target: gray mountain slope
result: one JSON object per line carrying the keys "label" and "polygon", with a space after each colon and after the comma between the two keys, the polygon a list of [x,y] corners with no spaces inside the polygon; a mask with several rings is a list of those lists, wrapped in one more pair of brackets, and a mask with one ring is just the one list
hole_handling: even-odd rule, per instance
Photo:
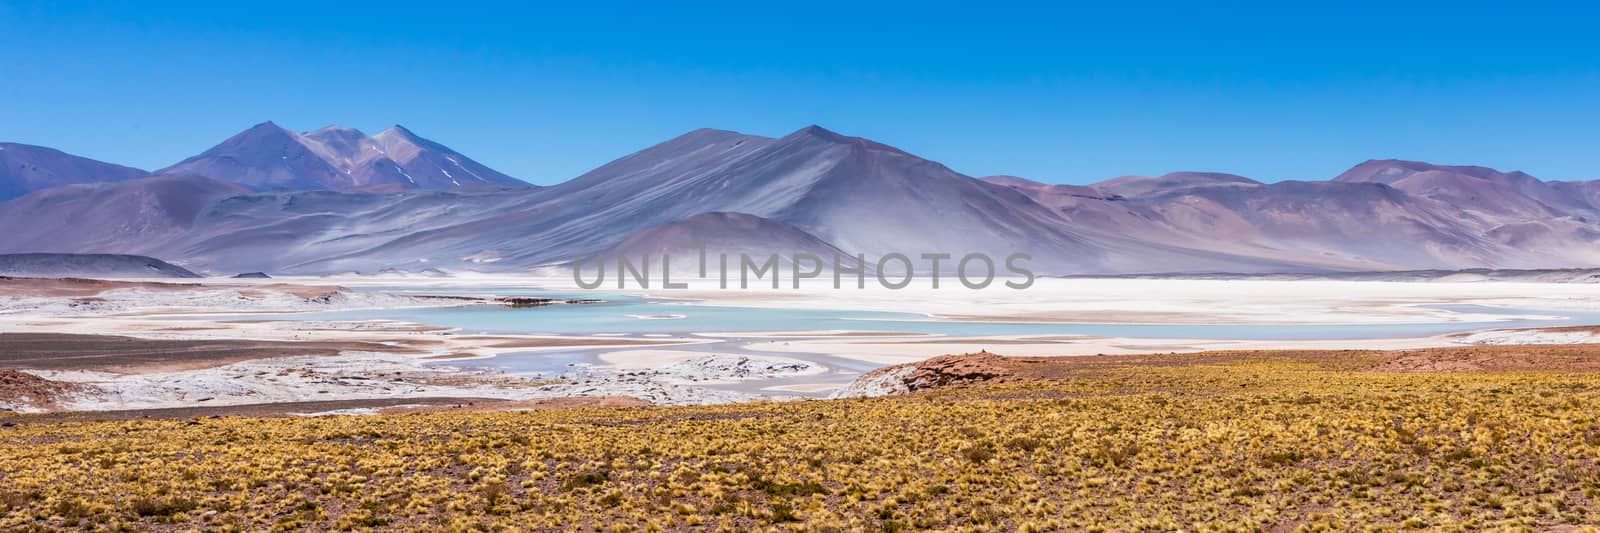
{"label": "gray mountain slope", "polygon": [[188,270],[154,258],[134,255],[94,254],[29,253],[25,254],[0,254],[0,276],[56,278],[71,277],[88,278],[197,278],[202,276]]}
{"label": "gray mountain slope", "polygon": [[64,185],[86,183],[124,181],[145,176],[150,173],[139,169],[102,162],[62,152],[51,148],[15,143],[0,143],[0,203],[39,190]]}
{"label": "gray mountain slope", "polygon": [[863,253],[871,257],[896,252],[912,255],[928,252],[987,253],[999,260],[1016,251],[1031,254],[1037,263],[1065,271],[1113,271],[1142,268],[1143,263],[1185,262],[1211,269],[1247,268],[1249,261],[1168,244],[1153,245],[1115,235],[1081,234],[1022,193],[969,178],[938,164],[876,142],[840,135],[815,126],[775,139],[714,130],[698,130],[608,164],[571,181],[524,196],[514,208],[456,226],[414,232],[377,247],[302,266],[318,270],[358,270],[371,267],[369,259],[431,256],[447,265],[459,257],[489,255],[511,266],[544,264],[598,251],[637,231],[709,211],[739,212],[787,223],[851,253]]}
{"label": "gray mountain slope", "polygon": [[1262,186],[1260,182],[1232,174],[1207,172],[1174,172],[1159,177],[1125,176],[1093,184],[1089,187],[1113,195],[1133,197],[1155,194],[1161,194],[1190,189],[1217,187],[1253,187]]}
{"label": "gray mountain slope", "polygon": [[[1503,173],[1481,167],[1447,167],[1407,161],[1368,161],[1327,182],[1288,181],[1264,184],[1222,174],[1178,173],[1184,178],[1121,178],[1086,187],[1054,186],[1003,178],[994,180],[1031,195],[1077,227],[1112,231],[1149,242],[1184,243],[1192,247],[1247,256],[1278,258],[1340,270],[1386,270],[1400,268],[1462,268],[1488,265],[1506,268],[1587,265],[1600,261],[1596,229],[1583,196],[1562,192],[1562,188],[1582,190],[1590,182],[1546,183],[1521,173]],[[1569,196],[1560,202],[1541,200]]]}
{"label": "gray mountain slope", "polygon": [[[328,273],[348,271],[374,272],[390,268],[416,270],[438,267],[502,271],[519,266],[500,262],[501,258],[491,253],[477,254],[422,250],[402,251],[388,248],[392,242],[407,240],[417,235],[445,231],[514,208],[535,190],[499,192],[408,191],[392,193],[318,191],[238,196],[215,202],[197,218],[196,229],[164,246],[169,257],[184,257],[198,265],[221,271],[258,270],[287,273]],[[459,249],[483,250],[482,237],[459,232]]]}
{"label": "gray mountain slope", "polygon": [[253,190],[269,191],[282,190],[339,189],[350,185],[346,178],[297,134],[268,121],[254,126],[195,156],[155,172],[162,175],[186,175],[203,176],[238,184]]}
{"label": "gray mountain slope", "polygon": [[804,271],[831,271],[835,265],[845,269],[859,268],[860,263],[855,257],[789,224],[742,213],[708,212],[649,228],[629,236],[610,248],[580,259],[583,272],[591,275],[599,269],[596,265],[603,262],[606,275],[616,278],[619,259],[647,271],[650,278],[659,278],[669,266],[673,278],[679,281],[698,277],[703,263],[708,279],[719,279],[719,272],[725,271],[730,279],[739,279],[743,261],[747,258],[757,269],[775,255],[779,272],[777,277],[787,283],[797,267]]}
{"label": "gray mountain slope", "polygon": [[420,189],[447,189],[478,186],[529,187],[528,183],[496,171],[443,145],[418,136],[402,126],[397,125],[374,136],[373,140],[383,148],[388,158],[397,164],[409,181],[415,182]]}
{"label": "gray mountain slope", "polygon": [[1414,195],[1438,200],[1457,207],[1466,215],[1541,217],[1558,216],[1576,211],[1593,212],[1597,209],[1586,198],[1564,194],[1549,184],[1520,171],[1502,172],[1490,168],[1473,166],[1448,166],[1401,160],[1372,160],[1360,164],[1334,178],[1333,182],[1350,183],[1382,183]]}
{"label": "gray mountain slope", "polygon": [[0,236],[0,253],[39,252],[116,253],[146,254],[181,259],[179,255],[164,254],[167,246],[191,236],[196,218],[215,200],[250,192],[234,184],[204,178],[180,176],[154,176],[121,182],[67,185],[38,191],[0,205],[0,228],[6,228]]}

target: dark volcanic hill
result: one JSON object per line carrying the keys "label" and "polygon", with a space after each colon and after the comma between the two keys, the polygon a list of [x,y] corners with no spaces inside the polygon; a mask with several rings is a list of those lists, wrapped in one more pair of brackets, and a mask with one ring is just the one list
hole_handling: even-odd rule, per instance
{"label": "dark volcanic hill", "polygon": [[0,202],[42,189],[69,184],[122,181],[137,178],[150,174],[143,170],[102,162],[65,153],[51,148],[13,143],[0,143]]}
{"label": "dark volcanic hill", "polygon": [[528,188],[529,184],[493,170],[445,146],[417,136],[399,125],[372,137],[353,129],[332,125],[303,135],[265,121],[200,154],[156,172],[165,175],[198,175],[236,183],[257,191],[425,189],[452,189],[472,187]]}
{"label": "dark volcanic hill", "polygon": [[183,268],[149,257],[133,255],[31,253],[27,254],[0,254],[0,276],[59,278],[66,277],[97,278],[197,278],[201,276]]}

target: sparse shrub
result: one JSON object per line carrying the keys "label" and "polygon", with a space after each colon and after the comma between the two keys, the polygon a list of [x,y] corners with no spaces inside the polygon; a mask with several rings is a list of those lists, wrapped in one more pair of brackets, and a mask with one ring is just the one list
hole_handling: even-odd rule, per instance
{"label": "sparse shrub", "polygon": [[591,409],[328,418],[204,419],[200,425],[158,420],[17,424],[0,431],[0,530],[97,528],[110,531],[407,529],[412,530],[760,530],[1219,531],[1269,529],[1280,523],[1321,531],[1405,527],[1477,530],[1520,530],[1548,525],[1600,523],[1600,482],[1600,431],[1591,409],[1600,403],[1600,373],[1424,373],[1362,372],[1359,359],[1344,359],[1337,366],[1257,359],[1223,364],[1093,368],[1060,382],[979,386],[882,399],[609,410]]}
{"label": "sparse shrub", "polygon": [[563,486],[569,490],[589,487],[603,484],[610,480],[610,470],[606,469],[599,469],[575,475],[567,479]]}
{"label": "sparse shrub", "polygon": [[131,510],[137,515],[147,517],[166,517],[194,510],[198,506],[194,501],[183,498],[162,498],[142,497],[134,500],[131,504]]}

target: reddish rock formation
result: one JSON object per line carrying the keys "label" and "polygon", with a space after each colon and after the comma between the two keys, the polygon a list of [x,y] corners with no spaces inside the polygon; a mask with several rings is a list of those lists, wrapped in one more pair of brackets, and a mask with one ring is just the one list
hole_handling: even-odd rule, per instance
{"label": "reddish rock formation", "polygon": [[0,411],[16,411],[51,410],[57,407],[57,402],[71,393],[83,390],[81,385],[50,380],[20,371],[0,369]]}
{"label": "reddish rock formation", "polygon": [[984,351],[976,353],[935,357],[926,360],[881,368],[863,375],[834,395],[838,397],[881,396],[907,393],[936,388],[982,383],[996,383],[1016,380],[1016,374],[1007,367],[1005,357]]}

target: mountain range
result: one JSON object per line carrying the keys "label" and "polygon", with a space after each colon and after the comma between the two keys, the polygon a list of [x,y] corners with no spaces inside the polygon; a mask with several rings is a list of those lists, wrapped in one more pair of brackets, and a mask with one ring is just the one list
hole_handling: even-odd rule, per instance
{"label": "mountain range", "polygon": [[1155,177],[1121,177],[1089,185],[1052,185],[1014,176],[971,177],[895,147],[810,126],[777,138],[703,128],[623,157],[561,184],[536,188],[398,126],[372,136],[337,125],[299,134],[267,121],[153,175],[25,145],[2,145],[7,152],[44,155],[6,160],[9,168],[27,168],[31,182],[4,176],[22,196],[0,204],[0,252],[128,253],[159,257],[195,270],[223,273],[254,270],[309,274],[392,269],[522,271],[591,255],[634,255],[678,248],[686,238],[737,251],[862,253],[873,259],[886,253],[1031,254],[1034,271],[1057,274],[1172,272],[1316,272],[1475,268],[1600,267],[1600,182],[1545,182],[1523,173],[1395,160],[1369,160],[1328,181],[1262,182],[1231,174],[1182,172]]}

